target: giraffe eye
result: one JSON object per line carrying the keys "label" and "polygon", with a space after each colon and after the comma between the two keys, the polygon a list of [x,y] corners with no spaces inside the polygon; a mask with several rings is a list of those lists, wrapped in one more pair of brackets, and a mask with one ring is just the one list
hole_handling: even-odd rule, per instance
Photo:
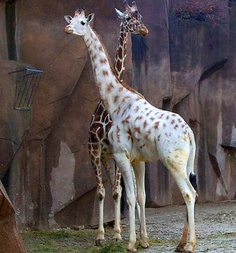
{"label": "giraffe eye", "polygon": [[84,27],[85,23],[84,20],[83,22],[82,20],[81,23]]}
{"label": "giraffe eye", "polygon": [[126,21],[128,21],[132,18],[128,16],[127,18],[126,16]]}

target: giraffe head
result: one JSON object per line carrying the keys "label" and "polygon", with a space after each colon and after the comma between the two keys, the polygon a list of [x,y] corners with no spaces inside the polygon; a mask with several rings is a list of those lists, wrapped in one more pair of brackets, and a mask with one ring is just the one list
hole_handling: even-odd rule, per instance
{"label": "giraffe head", "polygon": [[125,9],[125,10],[126,11],[122,12],[117,9],[115,9],[118,16],[118,17],[122,19],[124,28],[129,32],[143,35],[144,36],[148,34],[148,30],[142,21],[142,17],[138,10],[137,6],[135,1],[132,2],[131,6],[126,2],[128,1],[124,1]]}
{"label": "giraffe head", "polygon": [[86,16],[85,17],[85,13],[84,9],[80,9],[75,11],[75,14],[73,18],[72,17],[68,15],[64,16],[65,20],[70,24],[65,27],[65,32],[69,34],[74,34],[82,36],[86,33],[86,29],[87,27],[93,19],[94,18],[94,14],[92,13]]}

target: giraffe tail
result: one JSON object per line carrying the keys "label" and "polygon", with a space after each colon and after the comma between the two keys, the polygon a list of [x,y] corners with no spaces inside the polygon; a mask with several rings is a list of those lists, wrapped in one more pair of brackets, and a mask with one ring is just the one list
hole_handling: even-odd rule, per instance
{"label": "giraffe tail", "polygon": [[197,193],[198,192],[197,177],[194,171],[194,163],[195,159],[196,147],[194,136],[194,135],[191,129],[190,129],[189,133],[190,143],[190,152],[188,161],[187,166],[187,174],[189,177],[190,182]]}

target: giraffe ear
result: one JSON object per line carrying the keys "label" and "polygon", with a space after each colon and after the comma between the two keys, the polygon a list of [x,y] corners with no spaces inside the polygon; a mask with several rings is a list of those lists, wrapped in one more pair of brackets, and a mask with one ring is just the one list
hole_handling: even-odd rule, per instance
{"label": "giraffe ear", "polygon": [[121,19],[125,17],[124,16],[123,12],[122,12],[119,10],[115,8],[115,10],[119,19],[120,17]]}
{"label": "giraffe ear", "polygon": [[92,13],[87,16],[87,20],[88,24],[94,19],[95,14],[93,13]]}
{"label": "giraffe ear", "polygon": [[69,15],[65,15],[64,17],[68,24],[69,23],[70,25],[70,23],[72,19],[73,18]]}

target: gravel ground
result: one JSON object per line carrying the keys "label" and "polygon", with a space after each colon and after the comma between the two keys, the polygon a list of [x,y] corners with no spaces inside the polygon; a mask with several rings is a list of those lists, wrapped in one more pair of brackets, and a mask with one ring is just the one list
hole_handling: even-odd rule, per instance
{"label": "gravel ground", "polygon": [[[231,201],[229,202],[207,203],[201,204],[197,204],[196,207],[195,217],[197,238],[198,239],[195,252],[222,253],[227,253],[236,252],[236,201]],[[147,226],[149,237],[152,242],[149,249],[141,250],[140,248],[139,252],[153,253],[162,252],[169,253],[169,252],[173,253],[175,248],[177,245],[181,236],[185,217],[185,206],[169,206],[171,207],[166,207],[154,209],[146,209],[147,219]],[[125,227],[124,233],[125,239],[128,239],[128,229]],[[127,224],[128,220],[124,219],[121,224]]]}
{"label": "gravel ground", "polygon": [[[122,253],[126,252],[126,248],[128,243],[128,218],[122,219],[123,234],[123,242],[118,244],[112,241],[113,231],[112,227],[106,227],[106,242],[104,247],[95,247],[96,229],[89,229],[75,230],[70,228],[66,229],[38,231],[27,231],[22,233],[25,245],[28,253],[44,253],[48,252],[53,253],[105,253],[117,252]],[[198,239],[195,253],[203,252],[214,253],[229,253],[236,252],[236,201],[223,202],[196,204],[195,216],[197,239]],[[149,238],[150,247],[147,249],[138,248],[138,253],[173,253],[180,239],[182,232],[186,213],[184,205],[173,206],[158,208],[146,208],[147,223],[147,227]],[[137,232],[137,239],[140,237]],[[138,232],[138,224],[137,229]]]}

